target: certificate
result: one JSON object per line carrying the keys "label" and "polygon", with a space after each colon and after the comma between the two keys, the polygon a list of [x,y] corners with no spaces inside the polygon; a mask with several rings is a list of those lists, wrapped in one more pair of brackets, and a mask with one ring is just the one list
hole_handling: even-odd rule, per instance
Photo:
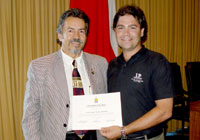
{"label": "certificate", "polygon": [[120,92],[115,92],[117,93],[99,94],[89,95],[85,95],[73,96],[71,101],[72,117],[72,130],[97,130],[103,127],[111,126],[115,125],[122,126],[122,118],[121,107],[121,103]]}

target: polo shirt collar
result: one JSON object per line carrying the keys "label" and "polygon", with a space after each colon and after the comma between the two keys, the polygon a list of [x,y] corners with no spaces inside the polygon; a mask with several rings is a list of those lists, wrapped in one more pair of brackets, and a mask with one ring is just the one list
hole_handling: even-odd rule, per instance
{"label": "polo shirt collar", "polygon": [[139,59],[142,55],[144,55],[147,49],[146,49],[144,45],[142,45],[142,48],[134,55],[126,62],[123,56],[123,53],[121,53],[121,54],[118,58],[118,62],[123,64],[127,64],[127,65],[132,63]]}

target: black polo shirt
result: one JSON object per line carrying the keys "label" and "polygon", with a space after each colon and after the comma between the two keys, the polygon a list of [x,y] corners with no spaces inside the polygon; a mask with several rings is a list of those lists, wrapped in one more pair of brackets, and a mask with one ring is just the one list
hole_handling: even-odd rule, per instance
{"label": "black polo shirt", "polygon": [[[166,58],[162,55],[158,53],[151,51],[147,49],[143,46],[141,50],[131,57],[129,61],[125,62],[122,54],[118,57],[112,60],[109,65],[107,74],[108,80],[108,92],[121,92],[122,112],[123,121],[123,125],[127,125],[140,117],[152,109],[155,105],[155,100],[174,97],[172,82],[172,78],[169,64]],[[161,124],[144,131],[137,132],[131,135],[135,136],[143,134],[149,134],[155,131],[158,131],[162,129],[162,124]]]}

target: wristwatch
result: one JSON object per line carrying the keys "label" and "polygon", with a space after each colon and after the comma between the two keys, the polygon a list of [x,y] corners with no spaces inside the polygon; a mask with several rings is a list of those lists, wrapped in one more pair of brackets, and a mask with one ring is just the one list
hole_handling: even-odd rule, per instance
{"label": "wristwatch", "polygon": [[125,132],[124,127],[121,127],[121,140],[126,139],[127,139],[126,133]]}

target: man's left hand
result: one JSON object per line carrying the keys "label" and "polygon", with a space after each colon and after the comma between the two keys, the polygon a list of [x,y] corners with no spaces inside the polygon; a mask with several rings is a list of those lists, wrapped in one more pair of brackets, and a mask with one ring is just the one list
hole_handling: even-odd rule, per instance
{"label": "man's left hand", "polygon": [[101,135],[105,137],[110,140],[115,140],[119,138],[120,138],[121,134],[121,127],[119,126],[112,126],[110,127],[105,127],[100,129],[100,131]]}

